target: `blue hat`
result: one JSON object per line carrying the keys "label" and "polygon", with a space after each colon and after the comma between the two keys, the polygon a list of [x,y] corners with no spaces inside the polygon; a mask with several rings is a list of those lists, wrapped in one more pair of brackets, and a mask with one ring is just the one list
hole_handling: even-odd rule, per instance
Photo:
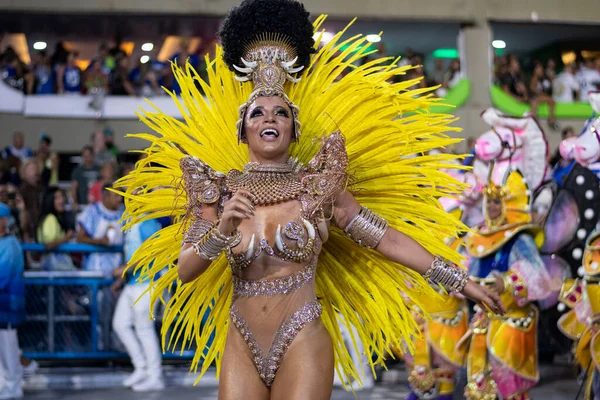
{"label": "blue hat", "polygon": [[3,203],[0,203],[0,218],[7,218],[11,216],[11,208],[7,205]]}

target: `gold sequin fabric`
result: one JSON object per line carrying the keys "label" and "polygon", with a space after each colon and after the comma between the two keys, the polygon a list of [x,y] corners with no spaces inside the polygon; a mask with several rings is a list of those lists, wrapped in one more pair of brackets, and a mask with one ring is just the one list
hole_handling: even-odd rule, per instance
{"label": "gold sequin fabric", "polygon": [[255,196],[254,201],[256,205],[262,206],[275,204],[297,199],[303,194],[304,190],[299,173],[295,172],[287,163],[280,166],[272,165],[267,166],[258,164],[247,167],[244,172],[233,170],[228,173],[226,183],[228,191],[234,193],[241,189],[247,190]]}
{"label": "gold sequin fabric", "polygon": [[303,218],[327,218],[324,212],[327,205],[332,204],[338,194],[345,189],[349,179],[347,169],[349,162],[345,146],[345,139],[339,131],[330,135],[322,142],[322,146],[315,156],[310,162],[302,180],[303,185],[305,189],[305,194],[302,198],[303,209],[305,214]]}
{"label": "gold sequin fabric", "polygon": [[212,169],[209,165],[195,157],[187,156],[180,160],[180,166],[182,173],[181,185],[178,185],[177,191],[185,190],[187,200],[185,207],[185,213],[183,218],[184,226],[191,221],[191,225],[186,229],[194,231],[185,236],[195,237],[205,229],[204,223],[200,222],[194,223],[202,218],[202,207],[207,204],[211,204],[219,201],[222,203],[225,199],[223,195],[224,187],[225,175]]}

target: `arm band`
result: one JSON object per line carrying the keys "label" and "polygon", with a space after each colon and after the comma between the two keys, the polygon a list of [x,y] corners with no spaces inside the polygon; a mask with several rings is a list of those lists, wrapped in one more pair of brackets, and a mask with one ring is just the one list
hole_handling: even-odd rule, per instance
{"label": "arm band", "polygon": [[349,237],[360,245],[366,248],[375,248],[383,237],[388,227],[388,222],[383,218],[379,216],[372,211],[365,207],[362,207],[361,211],[353,218],[347,226],[344,231]]}

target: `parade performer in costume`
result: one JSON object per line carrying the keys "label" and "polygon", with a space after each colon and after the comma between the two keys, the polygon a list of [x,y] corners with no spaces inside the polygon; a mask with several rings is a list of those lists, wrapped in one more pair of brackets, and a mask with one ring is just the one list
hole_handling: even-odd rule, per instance
{"label": "parade performer in costume", "polygon": [[[462,355],[456,348],[456,343],[467,333],[469,322],[469,314],[467,304],[464,298],[445,292],[442,287],[437,287],[438,291],[443,300],[430,305],[425,311],[430,315],[430,319],[421,318],[422,310],[415,309],[413,314],[419,325],[421,335],[415,339],[415,353],[406,357],[407,366],[410,370],[409,383],[411,392],[406,400],[426,399],[451,400],[455,387],[455,378],[456,372],[462,365],[464,361]],[[447,239],[448,246],[462,254],[464,250],[464,234],[459,237]],[[456,208],[450,212],[460,219],[462,215],[462,209]]]}
{"label": "parade performer in costume", "polygon": [[558,322],[559,329],[568,337],[574,341],[576,361],[585,374],[586,378],[584,382],[584,400],[600,400],[600,232],[596,231],[588,239],[584,253],[583,260],[584,275],[583,279],[567,280],[563,286],[560,298],[562,303],[572,308],[569,312],[565,313]]}
{"label": "parade performer in costume", "polygon": [[523,175],[516,169],[506,177],[503,186],[497,185],[490,179],[489,184],[484,189],[484,205],[485,225],[466,235],[466,249],[471,258],[469,273],[473,279],[487,285],[500,294],[507,312],[504,316],[490,316],[486,311],[476,307],[476,313],[471,321],[468,334],[460,342],[460,351],[466,351],[468,382],[464,395],[469,399],[494,399],[498,395],[503,399],[528,399],[528,392],[539,380],[537,353],[537,328],[538,310],[531,302],[546,297],[552,286],[551,280],[538,251],[545,239],[542,230],[531,223],[530,207],[531,195]]}
{"label": "parade performer in costume", "polygon": [[[499,295],[470,281],[465,271],[455,266],[460,256],[444,245],[444,239],[464,228],[460,222],[444,212],[436,198],[458,193],[463,186],[438,169],[449,167],[455,156],[443,154],[407,157],[457,142],[443,134],[454,117],[426,112],[435,101],[430,96],[418,97],[424,90],[410,91],[411,82],[391,83],[409,68],[397,68],[393,60],[379,59],[355,66],[370,53],[362,36],[340,41],[343,31],[319,51],[303,4],[290,0],[246,0],[231,12],[219,32],[223,48],[217,47],[216,60],[207,60],[208,81],[203,81],[192,68],[173,70],[181,88],[181,99],[173,96],[183,115],[183,122],[159,112],[146,112],[140,117],[157,133],[133,135],[150,141],[146,157],[117,185],[126,187],[127,224],[173,214],[176,222],[145,241],[131,261],[150,284],[150,296],[157,301],[175,280],[178,288],[164,309],[163,337],[165,349],[193,340],[197,350],[191,368],[203,372],[216,361],[221,399],[296,398],[329,399],[332,389],[334,365],[340,365],[347,382],[358,378],[338,330],[337,317],[357,328],[359,338],[378,363],[390,346],[397,346],[417,333],[417,325],[403,299],[405,295],[424,311],[428,302],[440,300],[426,281],[433,280],[451,292],[459,292],[498,314],[504,311]],[[164,265],[171,266],[163,276],[158,275]],[[313,27],[318,30],[324,18],[318,18]],[[202,318],[209,309],[211,314],[203,326]]]}

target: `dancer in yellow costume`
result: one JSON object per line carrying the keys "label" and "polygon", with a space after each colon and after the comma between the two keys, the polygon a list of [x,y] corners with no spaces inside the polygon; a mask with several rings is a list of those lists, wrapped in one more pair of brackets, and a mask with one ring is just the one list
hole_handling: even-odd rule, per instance
{"label": "dancer in yellow costume", "polygon": [[[406,357],[406,363],[411,372],[409,378],[410,393],[406,400],[426,399],[451,400],[454,392],[456,371],[461,367],[464,361],[461,353],[457,351],[456,345],[467,331],[469,322],[469,315],[466,301],[462,298],[445,292],[442,288],[437,288],[442,301],[430,305],[425,311],[430,315],[429,319],[420,318],[421,310],[415,309],[414,315],[419,324],[420,336],[415,338],[415,350],[413,354]],[[448,239],[448,247],[460,253],[464,253],[464,236]],[[449,212],[460,219],[462,212],[459,207]]]}
{"label": "dancer in yellow costume", "polygon": [[600,400],[600,232],[596,231],[588,238],[583,257],[584,279],[567,280],[563,286],[560,298],[562,302],[573,309],[565,313],[557,323],[563,333],[575,342],[575,354],[577,362],[586,375],[584,394],[584,400]]}
{"label": "dancer in yellow costume", "polygon": [[466,249],[471,258],[469,265],[469,273],[472,279],[488,286],[501,295],[507,313],[502,316],[492,316],[478,307],[469,327],[469,333],[461,342],[461,351],[466,351],[468,383],[465,392],[467,399],[528,399],[528,391],[539,381],[537,353],[537,331],[538,309],[530,302],[547,297],[551,284],[550,277],[538,252],[544,241],[543,231],[531,223],[530,207],[531,195],[523,175],[518,171],[513,171],[506,178],[503,186],[496,186],[491,180],[484,189],[484,209],[485,225],[466,235]]}
{"label": "dancer in yellow costume", "polygon": [[[215,60],[207,60],[208,81],[203,81],[191,67],[173,70],[181,88],[181,98],[173,97],[183,116],[183,122],[158,111],[142,113],[141,118],[156,133],[133,135],[151,142],[144,152],[149,155],[117,184],[126,187],[127,224],[172,214],[177,222],[146,241],[130,261],[150,284],[151,298],[156,302],[175,281],[178,288],[166,305],[163,320],[163,347],[172,348],[181,342],[193,342],[197,350],[191,367],[201,375],[216,362],[220,399],[330,399],[335,364],[348,379],[358,378],[338,330],[337,318],[356,327],[364,346],[381,360],[388,348],[416,335],[418,327],[403,299],[404,294],[422,309],[438,298],[426,281],[433,280],[452,292],[459,292],[495,312],[504,312],[499,296],[469,280],[465,271],[452,264],[460,258],[443,241],[463,228],[459,221],[444,212],[435,198],[459,193],[461,185],[438,169],[451,167],[452,155],[408,156],[456,142],[445,135],[452,116],[427,113],[435,99],[418,96],[428,90],[408,91],[413,82],[389,83],[408,69],[395,67],[394,60],[377,59],[356,67],[370,52],[362,36],[341,41],[342,32],[320,50],[313,40],[313,27],[302,4],[291,0],[246,0],[229,14],[222,27]],[[318,18],[313,26],[317,31],[324,18]],[[210,310],[210,317],[202,325],[202,317]],[[163,275],[158,274],[166,264],[170,269]]]}

